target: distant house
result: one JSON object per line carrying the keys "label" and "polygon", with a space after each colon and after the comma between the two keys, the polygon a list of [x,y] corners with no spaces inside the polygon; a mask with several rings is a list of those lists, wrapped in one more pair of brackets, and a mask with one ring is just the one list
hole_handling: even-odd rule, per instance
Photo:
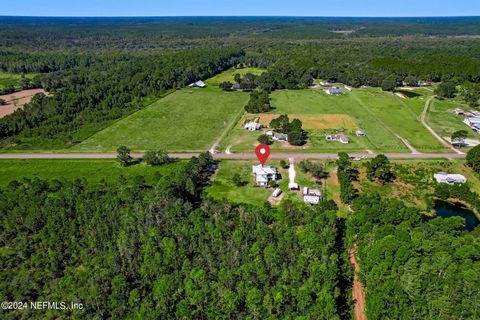
{"label": "distant house", "polygon": [[287,141],[288,139],[288,134],[278,133],[274,133],[273,135],[273,139],[277,141]]}
{"label": "distant house", "polygon": [[260,129],[261,128],[261,124],[256,121],[259,119],[255,119],[254,121],[247,122],[244,126],[245,129],[249,131],[255,131]]}
{"label": "distant house", "polygon": [[461,109],[457,108],[454,110],[454,112],[455,114],[461,116],[465,115],[465,111]]}
{"label": "distant house", "polygon": [[327,94],[332,95],[339,95],[343,94],[343,92],[340,88],[336,87],[332,87],[325,90]]}
{"label": "distant house", "polygon": [[331,135],[327,135],[326,138],[327,141],[336,141],[340,142],[344,144],[348,144],[349,143],[349,139],[347,135],[343,134],[329,134]]}
{"label": "distant house", "polygon": [[468,117],[470,118],[465,118],[464,123],[469,126],[475,130],[478,130],[478,126],[480,125],[480,117]]}
{"label": "distant house", "polygon": [[303,191],[304,202],[305,202],[312,205],[316,205],[320,202],[321,196],[321,191],[316,189],[310,189],[306,187],[305,187]]}
{"label": "distant house", "polygon": [[469,113],[473,115],[473,117],[480,117],[480,111],[473,110],[469,110]]}
{"label": "distant house", "polygon": [[366,135],[366,133],[364,131],[360,130],[356,130],[355,132],[356,136],[361,137],[365,137]]}
{"label": "distant house", "polygon": [[199,81],[198,81],[189,85],[189,87],[196,88],[205,88],[207,85],[201,80]]}
{"label": "distant house", "polygon": [[458,184],[456,183],[462,184],[467,182],[467,180],[463,175],[457,174],[449,174],[445,172],[440,172],[436,174],[434,174],[434,176],[435,180],[439,183],[450,184],[448,185]]}
{"label": "distant house", "polygon": [[278,173],[276,169],[274,167],[268,166],[257,165],[257,166],[253,165],[255,166],[252,166],[252,172],[255,177],[257,186],[266,187],[268,186],[269,181],[277,181],[278,177]]}
{"label": "distant house", "polygon": [[240,84],[233,84],[231,88],[231,90],[240,90],[241,88]]}
{"label": "distant house", "polygon": [[352,87],[348,86],[349,85],[344,85],[344,87],[347,91],[351,92],[353,90]]}
{"label": "distant house", "polygon": [[270,137],[273,137],[274,135],[273,131],[268,131],[264,134]]}

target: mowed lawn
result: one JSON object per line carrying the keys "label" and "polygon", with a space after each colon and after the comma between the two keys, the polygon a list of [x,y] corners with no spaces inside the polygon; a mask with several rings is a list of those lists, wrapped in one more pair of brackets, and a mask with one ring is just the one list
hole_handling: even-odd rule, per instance
{"label": "mowed lawn", "polygon": [[[261,206],[265,203],[274,191],[272,188],[268,189],[255,186],[255,179],[251,171],[252,165],[257,165],[259,161],[247,160],[221,160],[219,169],[212,179],[211,185],[206,188],[205,194],[217,200],[226,199],[236,203],[244,203]],[[303,203],[303,198],[300,192],[292,192],[288,190],[288,185],[289,181],[288,170],[280,167],[280,160],[271,160],[266,165],[274,166],[279,171],[282,179],[278,181],[280,189],[284,192],[283,201],[290,200],[299,203]],[[324,190],[324,187],[316,185],[312,177],[300,171],[298,167],[298,163],[295,164],[296,172],[296,182],[302,187],[309,187]],[[330,181],[327,181],[327,191],[326,195],[327,199],[333,199],[335,190]],[[233,183],[232,178],[237,172],[243,179],[244,185],[239,187]],[[330,172],[333,165],[328,163],[327,168]],[[327,164],[325,161],[321,163]]]}
{"label": "mowed lawn", "polygon": [[[349,152],[370,150],[387,153],[406,153],[410,152],[397,136],[407,139],[416,149],[422,152],[441,152],[443,148],[438,142],[423,126],[419,119],[427,97],[424,90],[417,95],[410,98],[403,99],[389,92],[384,92],[380,89],[369,88],[367,89],[355,89],[340,96],[330,96],[320,89],[294,90],[277,90],[271,94],[273,110],[260,117],[267,118],[272,118],[282,114],[288,114],[291,119],[297,117],[304,121],[304,129],[308,132],[309,138],[308,144],[301,148],[294,148],[283,143],[275,142],[271,148],[275,151],[286,150],[304,152],[337,152],[344,151]],[[221,144],[222,149],[230,146],[232,152],[240,152],[250,150],[255,144],[257,139],[261,132],[247,132],[242,128],[243,118]],[[341,131],[348,135],[351,143],[347,144],[325,141],[325,134],[334,133]],[[365,131],[367,137],[357,137],[354,132],[357,129]],[[265,124],[268,119],[261,119]]]}
{"label": "mowed lawn", "polygon": [[443,151],[448,152],[426,129],[419,119],[424,108],[427,96],[421,94],[416,97],[403,99],[388,92],[382,92],[381,89],[376,88],[374,89],[363,89],[355,90],[353,96],[358,103],[365,109],[368,110],[371,119],[375,119],[383,125],[389,128],[391,132],[399,135],[403,138],[407,139],[414,148],[421,152],[439,152]]}
{"label": "mowed lawn", "polygon": [[238,92],[224,92],[217,87],[211,85],[204,89],[196,89],[186,88],[175,92],[124,119],[123,119],[72,148],[72,150],[83,152],[108,152],[115,151],[119,146],[124,145],[135,151],[142,152],[150,150],[164,149],[170,151],[199,151],[208,150],[217,138],[238,118],[249,98],[248,93]]}
{"label": "mowed lawn", "polygon": [[465,130],[470,133],[468,137],[480,139],[480,135],[474,132],[467,125],[463,123],[464,117],[455,115],[453,112],[455,108],[460,108],[464,110],[470,110],[470,107],[455,100],[442,100],[434,99],[431,104],[427,119],[428,124],[439,134],[443,137],[450,137],[454,131]]}
{"label": "mowed lawn", "polygon": [[19,180],[23,178],[57,179],[64,178],[72,180],[85,178],[88,182],[99,183],[103,178],[107,181],[118,181],[119,176],[122,175],[127,178],[132,178],[138,175],[145,177],[148,184],[157,173],[164,174],[172,170],[179,170],[185,163],[180,161],[167,165],[158,167],[151,167],[144,164],[135,165],[125,168],[120,166],[115,160],[105,159],[94,160],[86,159],[73,159],[69,160],[61,159],[16,159],[14,160],[0,160],[0,187],[4,187],[14,180]]}

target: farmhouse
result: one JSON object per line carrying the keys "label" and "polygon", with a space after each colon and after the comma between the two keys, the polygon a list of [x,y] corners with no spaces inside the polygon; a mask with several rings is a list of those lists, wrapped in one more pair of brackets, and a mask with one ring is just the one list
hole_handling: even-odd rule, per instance
{"label": "farmhouse", "polygon": [[348,144],[349,142],[349,137],[344,134],[330,134],[332,135],[327,135],[326,138],[327,141],[336,141],[340,142],[344,144]]}
{"label": "farmhouse", "polygon": [[288,134],[276,133],[273,134],[273,139],[277,141],[287,141],[288,139]]}
{"label": "farmhouse", "polygon": [[231,90],[240,90],[241,88],[240,84],[233,84],[231,88]]}
{"label": "farmhouse", "polygon": [[343,94],[343,92],[340,88],[336,87],[332,87],[325,90],[327,94],[332,95],[339,95]]}
{"label": "farmhouse", "polygon": [[454,110],[454,112],[455,114],[461,116],[465,115],[465,111],[461,109],[457,108]]}
{"label": "farmhouse", "polygon": [[198,81],[189,85],[189,87],[196,88],[205,88],[206,86],[206,84],[201,80]]}
{"label": "farmhouse", "polygon": [[440,172],[434,175],[435,180],[439,183],[442,183],[452,185],[458,183],[462,183],[462,184],[467,182],[467,180],[463,175],[457,174],[449,174],[445,172]]}
{"label": "farmhouse", "polygon": [[274,135],[273,131],[267,131],[265,134],[266,136],[273,137]]}
{"label": "farmhouse", "polygon": [[255,131],[260,129],[261,125],[261,124],[257,122],[257,119],[256,119],[253,121],[247,122],[244,126],[245,129],[249,131]]}
{"label": "farmhouse", "polygon": [[272,181],[277,181],[278,176],[278,172],[277,171],[274,167],[268,166],[257,165],[257,166],[253,165],[255,166],[252,166],[252,172],[255,177],[257,186],[267,187],[269,182]]}
{"label": "farmhouse", "polygon": [[352,91],[352,87],[348,86],[349,85],[344,85],[344,87],[347,91],[351,92]]}
{"label": "farmhouse", "polygon": [[361,137],[365,137],[366,135],[366,133],[364,131],[358,130],[356,131],[355,132],[356,136]]}
{"label": "farmhouse", "polygon": [[316,189],[310,189],[307,187],[306,186],[303,190],[304,203],[305,202],[309,204],[314,205],[319,204],[321,196],[321,191]]}

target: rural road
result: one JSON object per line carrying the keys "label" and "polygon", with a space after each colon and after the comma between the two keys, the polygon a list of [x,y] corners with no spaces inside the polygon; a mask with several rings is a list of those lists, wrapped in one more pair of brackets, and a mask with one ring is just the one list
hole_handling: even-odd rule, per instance
{"label": "rural road", "polygon": [[420,117],[420,120],[422,124],[439,142],[445,147],[450,149],[456,153],[459,154],[465,154],[459,150],[458,150],[451,145],[440,136],[434,129],[429,126],[426,120],[426,117],[428,113],[428,111],[432,101],[435,97],[436,96],[431,96],[426,100],[425,104],[424,109]]}
{"label": "rural road", "polygon": [[[66,154],[44,153],[38,153],[26,154],[17,153],[13,154],[0,154],[0,159],[112,159],[116,158],[116,154],[112,153],[70,153]],[[392,153],[390,154],[385,154],[388,158],[395,159],[461,159],[465,158],[466,154],[450,153],[422,153],[418,154],[404,153]],[[336,159],[338,154],[326,153],[275,153],[270,155],[270,159],[286,159],[290,158],[299,159]],[[255,159],[258,157],[253,153],[239,153],[235,154],[217,153],[212,156],[216,159]],[[171,153],[169,157],[180,159],[188,159],[194,156],[198,156],[198,153]],[[376,154],[366,153],[353,153],[349,156],[360,158],[372,158],[376,156]],[[140,158],[144,155],[139,153],[135,153],[130,155],[135,158]]]}

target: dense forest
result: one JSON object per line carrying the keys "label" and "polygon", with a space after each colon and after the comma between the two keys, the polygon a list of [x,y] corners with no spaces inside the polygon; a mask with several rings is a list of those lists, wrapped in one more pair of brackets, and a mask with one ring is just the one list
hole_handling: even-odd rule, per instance
{"label": "dense forest", "polygon": [[361,268],[360,276],[367,289],[366,310],[368,319],[479,319],[480,313],[480,228],[470,232],[464,231],[465,221],[459,217],[430,219],[422,216],[418,209],[407,206],[399,201],[382,199],[379,195],[372,194],[362,196],[354,201],[353,208],[355,213],[347,222],[348,240],[357,244]]}
{"label": "dense forest", "polygon": [[326,205],[303,211],[288,202],[278,209],[252,207],[202,199],[202,189],[208,181],[213,163],[209,155],[205,154],[186,163],[182,169],[148,183],[140,175],[130,181],[120,176],[118,183],[104,183],[94,188],[82,180],[29,180],[15,181],[0,191],[1,234],[2,274],[0,297],[2,301],[70,301],[83,303],[85,309],[73,311],[44,311],[21,310],[5,312],[1,319],[70,317],[77,318],[206,319],[271,319],[303,317],[307,319],[339,319],[344,306],[337,306],[343,292],[339,287],[341,260],[337,242],[337,220],[334,206]]}
{"label": "dense forest", "polygon": [[43,54],[32,53],[28,55],[4,54],[3,68],[9,71],[32,72],[55,71],[43,75],[40,79],[42,87],[52,95],[46,97],[38,94],[31,103],[7,117],[0,119],[0,137],[5,145],[14,144],[22,144],[36,146],[41,145],[43,141],[56,140],[62,146],[80,141],[114,121],[142,108],[145,104],[173,89],[184,86],[199,79],[210,77],[233,66],[237,58],[244,53],[238,49],[199,49],[162,54],[122,53],[106,53],[89,56],[72,56],[59,54],[48,58]]}

